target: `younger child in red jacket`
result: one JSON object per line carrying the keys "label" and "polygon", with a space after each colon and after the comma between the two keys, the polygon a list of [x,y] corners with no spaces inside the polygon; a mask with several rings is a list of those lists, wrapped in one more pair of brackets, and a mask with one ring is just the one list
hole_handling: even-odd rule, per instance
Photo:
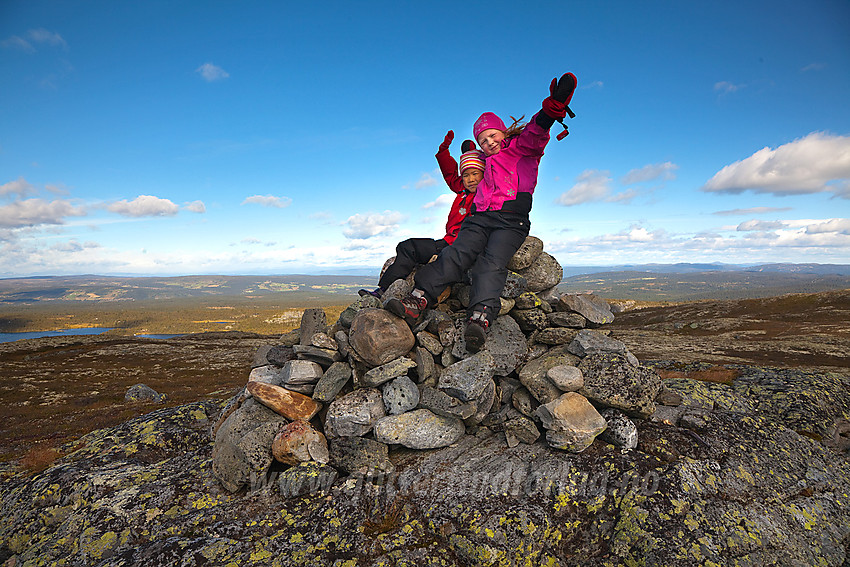
{"label": "younger child in red jacket", "polygon": [[372,291],[362,289],[358,292],[361,296],[370,295],[380,298],[386,290],[396,279],[405,278],[417,265],[426,263],[435,255],[455,240],[463,220],[470,213],[476,189],[484,174],[485,161],[483,152],[476,149],[473,141],[469,140],[464,141],[459,165],[450,154],[448,148],[455,135],[450,129],[439,148],[436,158],[446,183],[456,195],[450,209],[446,225],[446,234],[442,239],[436,240],[428,238],[412,238],[401,242],[397,245],[395,261],[385,270],[379,281],[378,288]]}

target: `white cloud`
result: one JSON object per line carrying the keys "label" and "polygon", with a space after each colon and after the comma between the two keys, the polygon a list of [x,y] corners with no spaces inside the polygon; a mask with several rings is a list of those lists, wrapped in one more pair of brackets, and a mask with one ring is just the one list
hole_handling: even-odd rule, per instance
{"label": "white cloud", "polygon": [[449,194],[445,193],[437,197],[437,199],[431,202],[427,203],[422,206],[422,209],[449,207],[453,202],[455,197],[453,194]]}
{"label": "white cloud", "polygon": [[616,194],[606,198],[605,201],[615,203],[629,203],[641,193],[634,189],[630,189]]}
{"label": "white cloud", "polygon": [[208,82],[212,82],[225,79],[231,76],[225,70],[211,63],[205,63],[195,70],[202,78]]}
{"label": "white cloud", "polygon": [[432,186],[436,185],[437,181],[431,174],[427,173],[423,173],[419,180],[414,185],[416,189],[421,189]]}
{"label": "white cloud", "polygon": [[67,49],[67,44],[60,34],[41,28],[37,29],[28,30],[28,36],[32,42],[54,46],[59,46]]}
{"label": "white cloud", "polygon": [[753,219],[740,223],[735,230],[740,231],[770,231],[780,229],[786,226],[782,221],[762,221]]}
{"label": "white cloud", "polygon": [[41,225],[63,225],[67,216],[83,216],[87,213],[83,207],[75,206],[68,201],[64,200],[47,201],[39,198],[34,198],[20,201],[16,201],[6,205],[0,206],[0,228],[14,228],[31,227]]}
{"label": "white cloud", "polygon": [[725,216],[731,216],[740,215],[744,216],[756,214],[766,214],[780,212],[784,212],[792,209],[789,207],[751,207],[753,208],[737,209],[713,212],[712,215]]}
{"label": "white cloud", "polygon": [[820,223],[810,225],[806,227],[805,232],[809,234],[838,233],[846,235],[850,235],[850,219],[836,218]]}
{"label": "white cloud", "polygon": [[8,182],[0,186],[0,197],[11,195],[16,195],[22,197],[34,194],[38,192],[37,188],[33,185],[26,181],[23,177],[20,177],[16,180]]}
{"label": "white cloud", "polygon": [[800,69],[802,72],[819,71],[824,69],[828,66],[824,63],[812,63]]}
{"label": "white cloud", "polygon": [[287,197],[278,197],[270,195],[254,195],[245,199],[242,203],[242,205],[247,204],[258,204],[262,206],[278,208],[286,208],[292,204],[292,199]]}
{"label": "white cloud", "polygon": [[52,46],[58,46],[67,49],[67,44],[60,34],[41,28],[29,30],[26,35],[26,39],[17,35],[11,36],[0,43],[3,47],[7,47],[21,50],[29,53],[33,53],[37,51],[33,44],[44,44]]}
{"label": "white cloud", "polygon": [[630,171],[622,178],[621,183],[627,185],[652,181],[657,179],[670,180],[675,179],[675,172],[679,166],[668,161],[663,163],[654,164],[650,164],[638,169],[634,169]]}
{"label": "white cloud", "polygon": [[741,193],[747,190],[780,196],[832,191],[841,196],[842,184],[831,185],[830,182],[845,181],[850,177],[850,136],[833,136],[817,132],[774,149],[766,147],[745,159],[726,166],[713,176],[700,190],[707,192]]}
{"label": "white cloud", "polygon": [[726,94],[738,91],[739,89],[743,88],[743,85],[736,85],[732,83],[725,81],[721,81],[714,84],[714,90],[722,93],[720,94]]}
{"label": "white cloud", "polygon": [[165,216],[173,216],[178,213],[179,207],[170,200],[148,195],[141,195],[131,201],[123,200],[115,202],[107,206],[106,209],[112,212],[129,217]]}
{"label": "white cloud", "polygon": [[382,234],[390,234],[395,231],[399,224],[405,217],[400,212],[394,211],[384,211],[384,213],[379,213],[357,214],[350,217],[346,222],[349,227],[342,231],[346,238],[353,239],[364,239],[373,237]]}
{"label": "white cloud", "polygon": [[601,81],[596,80],[586,85],[580,85],[579,88],[582,89],[587,89],[600,88],[600,89],[604,87],[604,83]]}
{"label": "white cloud", "polygon": [[205,213],[206,211],[205,205],[201,200],[197,200],[192,202],[185,204],[183,208],[188,211],[196,213]]}
{"label": "white cloud", "polygon": [[565,206],[571,206],[594,201],[599,201],[605,199],[610,193],[610,187],[611,179],[608,171],[592,170],[586,170],[577,177],[575,185],[570,189],[562,194],[555,202]]}

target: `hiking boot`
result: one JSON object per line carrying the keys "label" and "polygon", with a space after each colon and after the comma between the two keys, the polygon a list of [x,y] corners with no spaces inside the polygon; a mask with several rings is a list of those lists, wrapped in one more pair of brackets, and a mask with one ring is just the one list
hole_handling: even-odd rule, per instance
{"label": "hiking boot", "polygon": [[405,320],[408,325],[412,327],[416,325],[421,315],[427,307],[427,298],[409,294],[401,299],[391,298],[384,303],[384,309]]}
{"label": "hiking boot", "polygon": [[475,316],[480,314],[476,312],[468,321],[464,334],[464,338],[467,351],[474,354],[482,349],[486,341],[487,331],[489,327],[489,323],[482,313],[479,318]]}
{"label": "hiking boot", "polygon": [[359,296],[364,297],[368,296],[372,296],[380,300],[382,295],[382,291],[380,288],[376,288],[373,292],[365,289],[360,289],[358,292]]}

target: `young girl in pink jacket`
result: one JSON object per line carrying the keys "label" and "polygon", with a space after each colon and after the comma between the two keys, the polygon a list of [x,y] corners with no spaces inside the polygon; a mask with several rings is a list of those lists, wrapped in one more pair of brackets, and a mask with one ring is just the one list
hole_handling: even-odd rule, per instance
{"label": "young girl in pink jacket", "polygon": [[500,296],[507,277],[507,264],[528,235],[530,226],[528,215],[531,209],[533,193],[537,182],[538,166],[549,138],[549,131],[555,120],[563,119],[576,86],[576,78],[571,72],[550,84],[550,96],[543,101],[542,108],[525,127],[515,123],[508,129],[499,117],[489,112],[482,114],[475,123],[473,129],[474,137],[486,156],[484,176],[475,195],[472,213],[464,220],[455,241],[440,252],[437,260],[421,268],[415,275],[415,290],[405,298],[388,300],[384,307],[414,326],[423,311],[436,303],[436,299],[446,286],[462,280],[465,272],[471,268],[471,286],[468,319],[464,335],[468,351],[476,352],[484,346],[488,329],[501,309]]}

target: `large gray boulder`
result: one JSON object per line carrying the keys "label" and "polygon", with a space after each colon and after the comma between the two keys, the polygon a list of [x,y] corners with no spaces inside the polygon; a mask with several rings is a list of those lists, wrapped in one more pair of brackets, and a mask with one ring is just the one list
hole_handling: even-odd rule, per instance
{"label": "large gray boulder", "polygon": [[464,402],[471,402],[477,400],[492,380],[495,373],[495,360],[489,351],[484,350],[475,355],[455,363],[443,370],[438,381],[438,388]]}
{"label": "large gray boulder", "polygon": [[375,422],[386,415],[383,399],[381,392],[374,388],[361,388],[337,398],[329,405],[325,420],[325,433],[327,437],[363,436],[371,431]]}
{"label": "large gray boulder", "polygon": [[599,326],[614,322],[614,316],[607,302],[593,294],[564,294],[559,297],[556,307],[556,311],[578,313],[587,319],[589,326]]}
{"label": "large gray boulder", "polygon": [[212,459],[212,472],[225,489],[231,492],[235,492],[244,486],[256,483],[265,476],[273,460],[271,449],[273,441],[281,427],[288,422],[285,418],[263,405],[251,399],[247,399],[232,412],[219,427],[215,435],[215,441]]}
{"label": "large gray boulder", "polygon": [[449,446],[454,443],[464,435],[465,429],[464,423],[458,419],[439,416],[425,409],[419,409],[399,415],[385,417],[375,422],[375,437],[378,442],[389,444],[397,444],[413,449],[432,449]]}
{"label": "large gray boulder", "polygon": [[539,255],[529,267],[519,271],[519,274],[525,278],[527,282],[527,290],[533,292],[538,292],[546,290],[560,283],[563,278],[563,269],[557,260],[552,255],[542,251]]}
{"label": "large gray boulder", "polygon": [[648,417],[655,412],[655,399],[662,386],[660,377],[653,369],[643,366],[635,366],[629,362],[628,358],[620,354],[603,353],[586,356],[578,366],[584,378],[584,387],[578,392],[595,402],[621,410],[627,414],[639,417]]}

